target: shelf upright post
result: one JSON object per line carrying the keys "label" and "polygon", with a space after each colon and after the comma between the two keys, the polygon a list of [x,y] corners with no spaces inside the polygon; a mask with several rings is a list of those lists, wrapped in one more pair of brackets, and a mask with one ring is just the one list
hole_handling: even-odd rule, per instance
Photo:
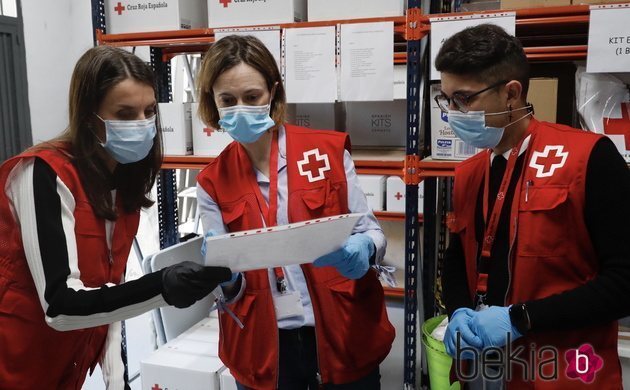
{"label": "shelf upright post", "polygon": [[92,17],[92,21],[93,29],[92,27],[93,37],[93,42],[94,46],[98,46],[97,33],[99,29],[102,34],[106,34],[105,11],[104,0],[91,0]]}
{"label": "shelf upright post", "polygon": [[416,389],[417,334],[418,290],[419,239],[418,202],[418,189],[419,177],[418,166],[419,158],[420,100],[421,54],[420,42],[422,37],[420,18],[420,0],[409,0],[408,4],[405,36],[407,44],[407,134],[404,179],[406,187],[405,222],[405,280],[404,311],[404,389]]}
{"label": "shelf upright post", "polygon": [[[161,249],[171,246],[179,242],[178,225],[177,192],[177,186],[174,169],[163,169],[159,172],[157,183],[159,228],[160,244]],[[162,48],[150,47],[151,60],[151,64],[155,73],[157,82],[158,101],[163,103],[172,101],[171,84],[171,69],[170,62],[163,60],[162,52]]]}

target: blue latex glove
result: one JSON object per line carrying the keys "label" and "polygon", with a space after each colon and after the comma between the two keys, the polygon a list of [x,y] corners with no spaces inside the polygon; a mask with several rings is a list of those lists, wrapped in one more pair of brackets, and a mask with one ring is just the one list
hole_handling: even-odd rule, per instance
{"label": "blue latex glove", "polygon": [[[213,236],[217,235],[215,231],[214,230],[210,230],[205,233],[204,239],[202,241],[201,250],[201,254],[204,259],[206,255],[207,249],[206,239]],[[232,273],[231,279],[227,281],[223,282],[219,284],[220,286],[225,287],[230,285],[236,282],[237,278],[238,280],[239,273]]]}
{"label": "blue latex glove", "polygon": [[[477,314],[474,310],[467,308],[459,308],[454,312],[449,321],[445,334],[444,341],[447,353],[453,358],[466,359],[475,359],[475,353],[468,348],[472,348],[479,351],[483,345],[481,338],[474,333],[471,328],[471,323],[473,319]],[[460,350],[466,348],[457,357],[457,343],[458,335],[460,342]]]}
{"label": "blue latex glove", "polygon": [[330,253],[319,258],[314,261],[313,265],[317,267],[332,266],[336,268],[344,276],[350,279],[358,279],[364,276],[370,268],[369,260],[375,251],[375,246],[371,238],[365,234],[358,233],[350,236],[339,250]]}
{"label": "blue latex glove", "polygon": [[494,347],[504,347],[507,343],[507,335],[511,332],[511,342],[517,339],[523,335],[512,325],[509,314],[509,307],[491,306],[486,309],[479,311],[473,318],[471,324],[472,331],[480,337],[483,343],[483,348]]}

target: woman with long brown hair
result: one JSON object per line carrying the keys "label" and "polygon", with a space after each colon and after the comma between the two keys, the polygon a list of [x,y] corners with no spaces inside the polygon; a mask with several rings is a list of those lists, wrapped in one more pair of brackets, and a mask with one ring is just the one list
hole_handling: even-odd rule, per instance
{"label": "woman with long brown hair", "polygon": [[87,51],[78,61],[72,76],[69,98],[69,126],[63,134],[54,140],[40,144],[0,165],[0,308],[0,388],[80,389],[88,372],[100,362],[108,389],[121,389],[126,386],[121,351],[121,330],[120,321],[164,305],[187,307],[208,294],[221,282],[230,278],[229,268],[205,267],[186,261],[124,284],[124,273],[133,238],[137,232],[140,209],[154,204],[148,197],[162,161],[161,133],[158,127],[154,81],[151,69],[136,56],[123,50],[107,47],[97,47]]}

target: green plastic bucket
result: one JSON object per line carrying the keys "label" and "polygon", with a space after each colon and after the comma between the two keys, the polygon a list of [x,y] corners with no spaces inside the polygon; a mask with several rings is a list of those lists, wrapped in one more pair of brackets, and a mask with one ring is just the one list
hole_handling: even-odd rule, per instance
{"label": "green plastic bucket", "polygon": [[459,382],[455,382],[451,387],[450,380],[450,371],[452,363],[452,358],[446,352],[444,343],[432,337],[431,334],[436,327],[446,318],[446,315],[436,316],[425,321],[422,327],[422,340],[425,348],[429,373],[430,382],[432,390],[460,390]]}

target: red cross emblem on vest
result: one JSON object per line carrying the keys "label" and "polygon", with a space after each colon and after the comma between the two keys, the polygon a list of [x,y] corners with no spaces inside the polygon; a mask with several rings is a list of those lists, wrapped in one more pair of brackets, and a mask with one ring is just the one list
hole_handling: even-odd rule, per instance
{"label": "red cross emblem on vest", "polygon": [[542,152],[534,151],[530,161],[529,166],[537,170],[536,177],[538,178],[554,176],[553,175],[556,169],[562,168],[565,164],[569,153],[563,151],[563,145],[546,145],[544,150]]}
{"label": "red cross emblem on vest", "polygon": [[[325,172],[331,169],[327,154],[320,155],[319,149],[317,148],[304,152],[303,159],[297,162],[299,172],[301,176],[307,176],[310,183],[325,179],[324,171]],[[318,175],[314,176],[315,171]]]}
{"label": "red cross emblem on vest", "polygon": [[223,4],[223,7],[226,8],[229,6],[227,5],[233,1],[231,0],[219,0],[219,3]]}
{"label": "red cross emblem on vest", "polygon": [[123,10],[126,9],[122,6],[121,2],[118,2],[116,7],[113,9],[119,14],[117,15],[121,15]]}

